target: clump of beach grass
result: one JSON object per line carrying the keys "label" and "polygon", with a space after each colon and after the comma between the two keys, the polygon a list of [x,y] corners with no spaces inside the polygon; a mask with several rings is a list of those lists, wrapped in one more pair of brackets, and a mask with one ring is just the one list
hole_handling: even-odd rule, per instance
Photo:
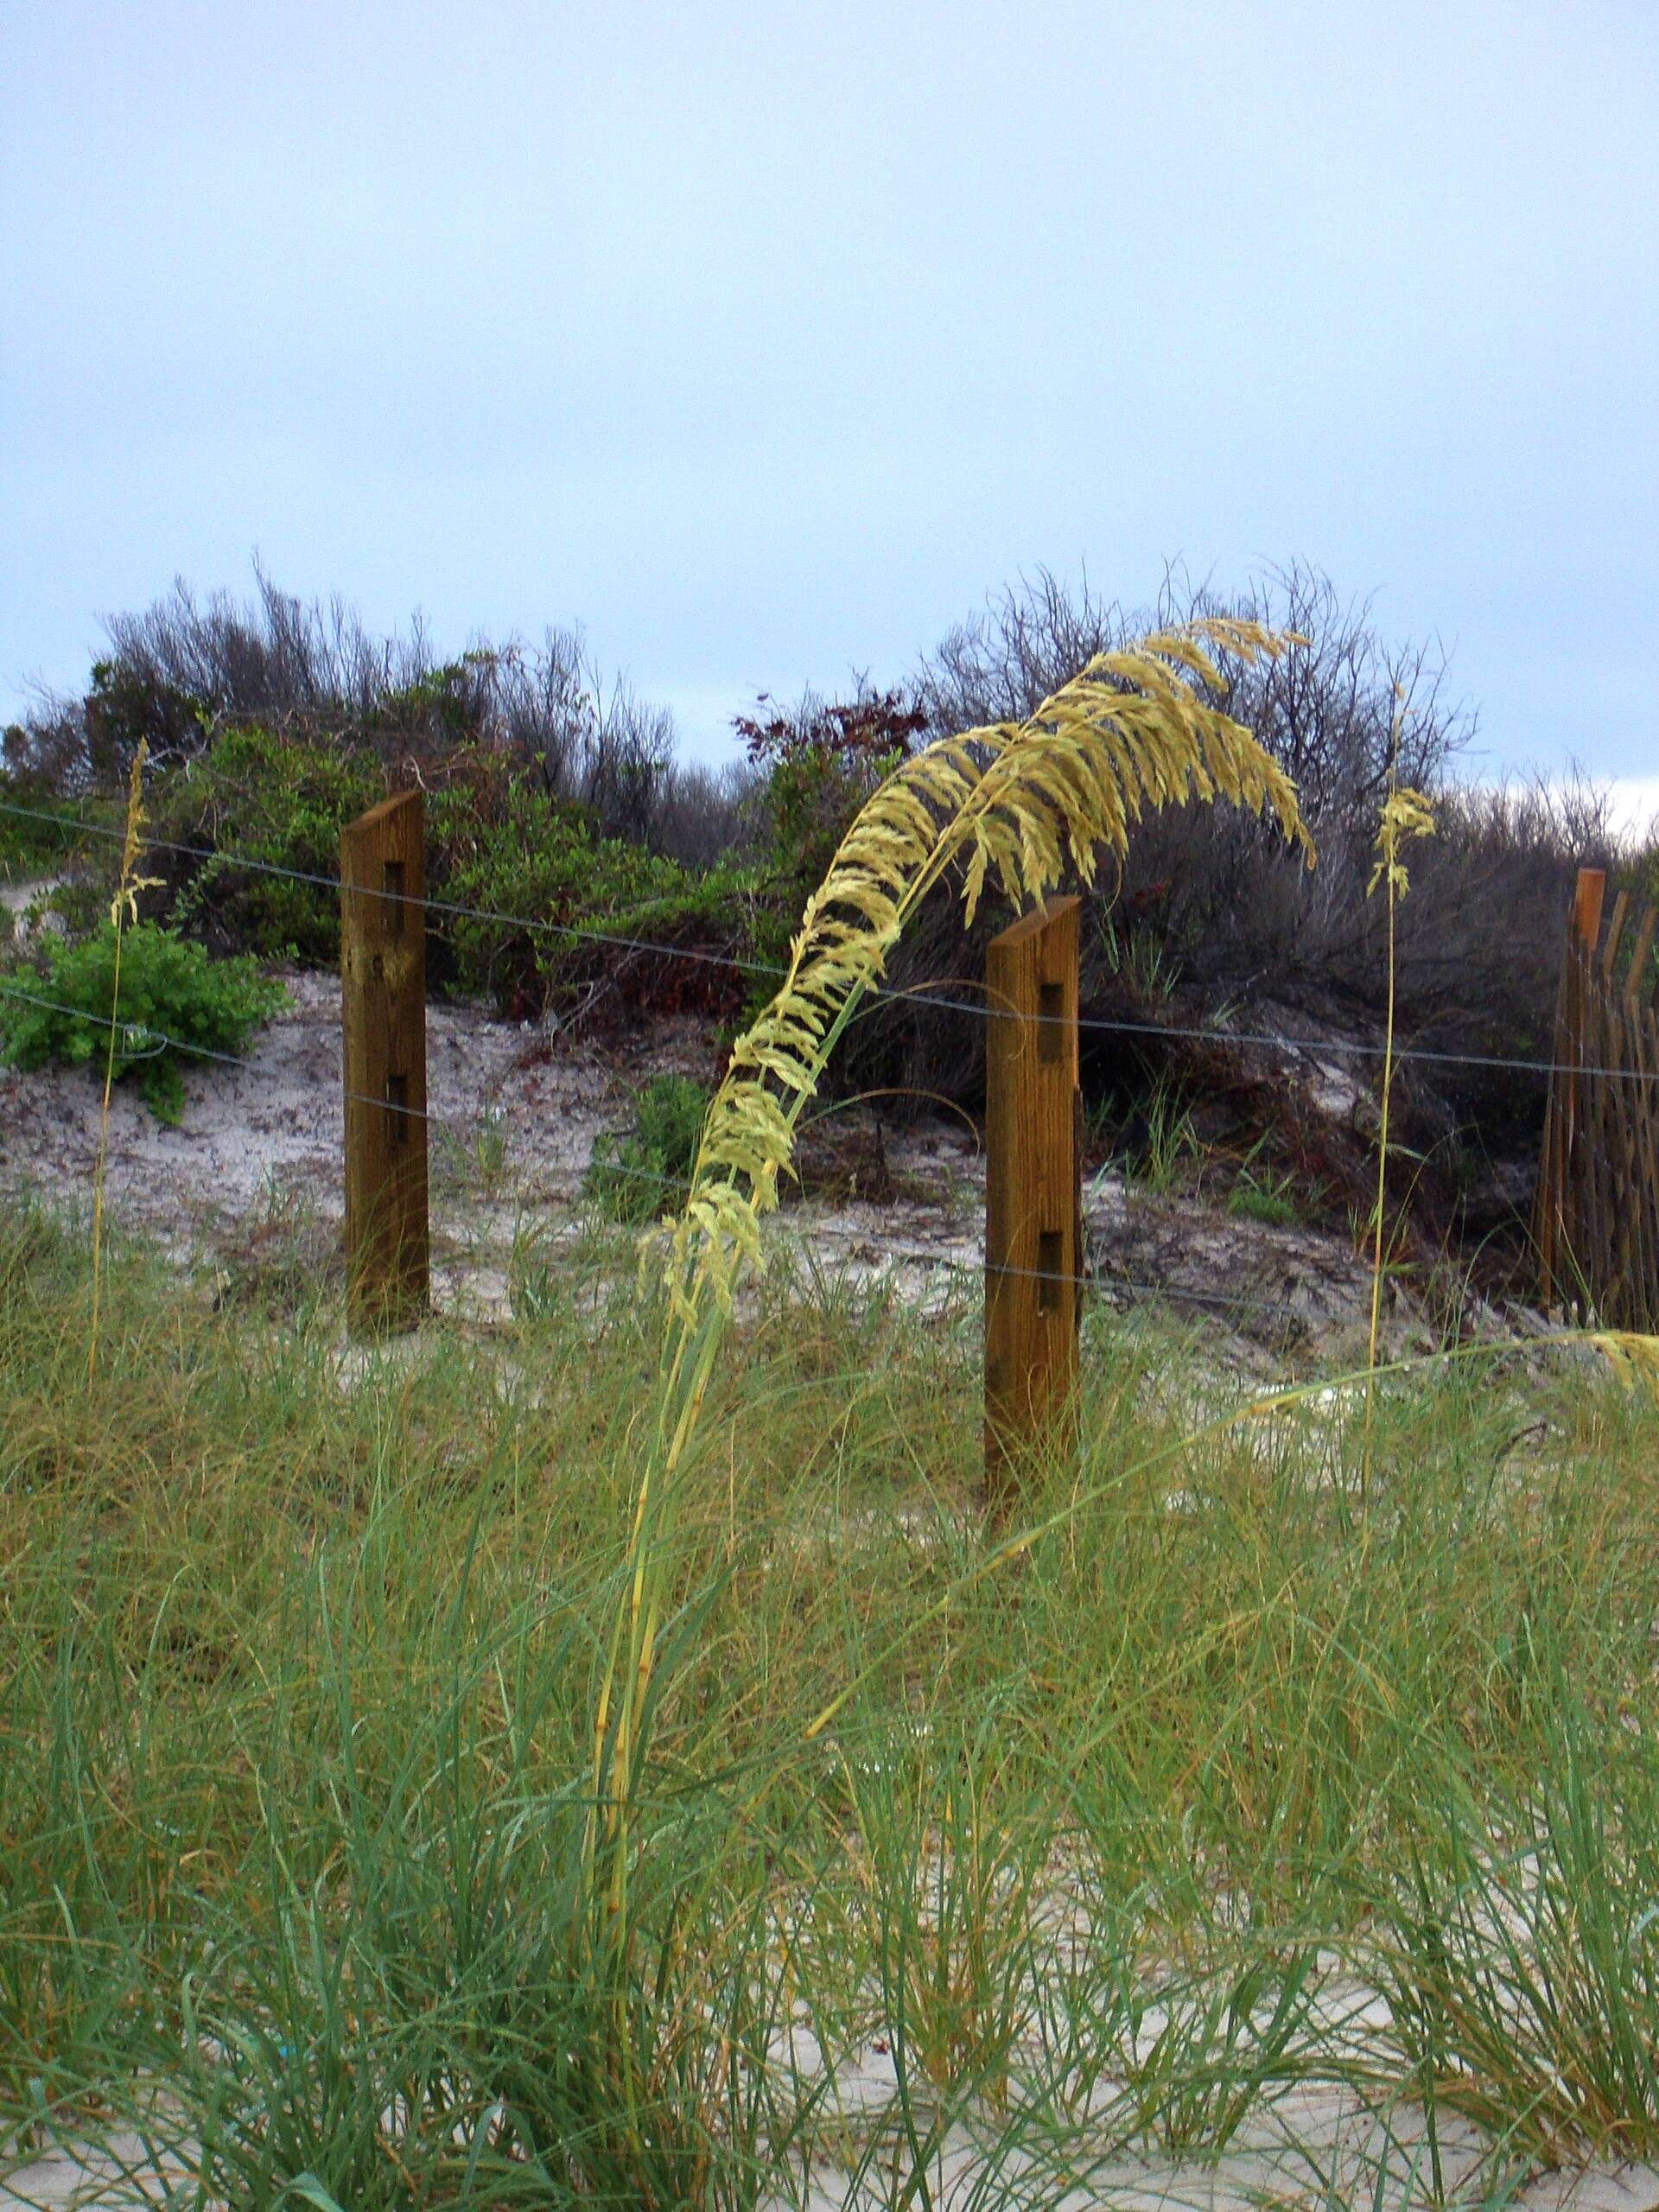
{"label": "clump of beach grass", "polygon": [[1190,1433],[1193,1332],[1153,1316],[1092,1325],[1079,1458],[1027,1470],[1027,1512],[1046,1529],[1002,1568],[976,1509],[980,1360],[975,1308],[921,1320],[893,1301],[823,1310],[823,1286],[775,1270],[735,1322],[707,1402],[710,1454],[664,1549],[663,1695],[634,1817],[632,2085],[617,2079],[615,1982],[587,1968],[591,1713],[618,1605],[663,1309],[620,1287],[485,1337],[435,1328],[410,1357],[339,1376],[336,1293],[258,1327],[116,1237],[105,1256],[100,1360],[86,1373],[92,1284],[84,1236],[22,1213],[0,1234],[0,1545],[6,1601],[0,1632],[0,2097],[16,2133],[141,2118],[158,2166],[184,2157],[205,2204],[788,2201],[807,2183],[905,2202],[964,2145],[1016,2196],[1090,2173],[1103,2197],[1122,2155],[1203,2160],[1321,2088],[1384,2116],[1429,2104],[1446,2147],[1472,2127],[1495,2178],[1527,2161],[1659,2152],[1651,1904],[1659,1726],[1651,1659],[1659,1422],[1599,1362],[1452,1361],[1378,1379],[1363,1535],[1361,1391]]}

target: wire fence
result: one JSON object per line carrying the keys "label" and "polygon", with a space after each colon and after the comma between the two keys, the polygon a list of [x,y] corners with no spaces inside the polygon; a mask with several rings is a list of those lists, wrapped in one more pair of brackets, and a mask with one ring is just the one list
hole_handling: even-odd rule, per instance
{"label": "wire fence", "polygon": [[[1393,1046],[1362,1039],[1297,1035],[1279,1031],[1078,1014],[1077,1027],[1083,1032],[1304,1053],[1316,1059],[1433,1064],[1530,1074],[1629,1075],[1633,1081],[1659,1081],[1659,1070],[1633,1071],[1526,1056],[1495,1055],[1399,1043]],[[353,885],[353,896],[397,905],[418,905],[428,913],[649,957],[779,979],[788,972],[784,964],[729,952],[606,931],[589,925],[467,905],[429,895],[417,901],[400,892]],[[337,877],[220,849],[146,836],[143,849],[216,863],[226,869],[262,874],[339,894],[343,886]],[[944,988],[925,983],[912,986],[878,985],[867,995],[878,1002],[916,1004],[986,1020],[1023,1018],[989,1001],[944,995]],[[88,823],[0,800],[0,812],[73,832],[124,842],[125,831],[110,825]]]}
{"label": "wire fence", "polygon": [[[416,900],[400,891],[353,885],[354,897],[419,906],[429,913],[652,957],[696,963],[775,979],[788,972],[782,964],[704,947],[658,940],[538,916],[525,916],[431,896]],[[1363,1040],[1290,1035],[1276,1031],[1079,1014],[1079,1030],[1306,1054],[1317,1061],[1382,1058],[1387,1047]],[[14,979],[0,980],[0,997],[122,1034],[122,1054],[129,1062],[169,1050],[197,1061],[245,1070],[245,1058],[179,1038],[150,1024],[98,1014],[31,989]],[[1099,1290],[1218,1311],[1306,1321],[1306,1305],[1216,1288],[1147,1281],[1099,1268],[1087,1277]],[[1630,1080],[1659,1080],[1659,1070],[1599,1069],[1582,1062],[1461,1052],[1423,1046],[1395,1046],[1393,1058],[1533,1073],[1615,1074]],[[143,848],[340,894],[340,878],[211,846],[145,836]],[[879,986],[870,995],[882,1001],[914,1003],[984,1020],[1029,1018],[985,1001],[950,996],[926,984],[913,987]],[[452,1133],[475,1131],[477,1121],[365,1094],[341,1092],[342,1103],[362,1103]],[[98,836],[124,843],[126,830],[0,801],[0,812],[76,836]],[[648,1183],[678,1196],[691,1189],[690,1179],[644,1168],[613,1157],[603,1162],[604,1173]],[[983,1268],[941,1253],[890,1251],[890,1262],[978,1278]],[[998,1273],[1048,1283],[1066,1280],[1046,1271],[1004,1265]]]}
{"label": "wire fence", "polygon": [[[1084,1279],[1095,1290],[1147,1300],[1186,1305],[1208,1312],[1232,1312],[1258,1319],[1275,1316],[1299,1324],[1308,1319],[1306,1306],[1261,1296],[1148,1281],[1100,1268],[1085,1269]],[[175,1051],[194,1059],[246,1072],[247,1058],[180,1039],[146,1023],[125,1023],[25,989],[9,981],[0,981],[0,995],[82,1022],[97,1031],[124,1030],[142,1049],[124,1048],[130,1060],[145,1058],[142,1046]],[[478,1119],[341,1090],[340,1103],[359,1103],[459,1136],[474,1134]],[[884,1255],[887,1268],[907,1268],[980,1282],[985,1263],[962,1261],[937,1249],[907,1250],[894,1243]],[[645,1183],[679,1198],[694,1188],[692,1179],[607,1157],[603,1174]],[[1001,1264],[996,1273],[1010,1278],[1053,1283],[1068,1279],[1047,1271]],[[568,1171],[576,1180],[586,1177],[586,1168]]]}

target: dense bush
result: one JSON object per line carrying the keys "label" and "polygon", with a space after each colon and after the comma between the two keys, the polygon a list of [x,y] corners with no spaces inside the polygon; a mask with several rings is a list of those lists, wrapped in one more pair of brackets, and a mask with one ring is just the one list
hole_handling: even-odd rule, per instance
{"label": "dense bush", "polygon": [[[118,989],[116,931],[110,923],[80,943],[51,940],[38,979],[31,972],[0,982],[0,1035],[9,1063],[27,1070],[51,1063],[103,1067],[109,1052],[113,1008],[115,1077],[132,1079],[159,1120],[178,1122],[185,1100],[180,1065],[194,1047],[214,1053],[239,1054],[256,1029],[287,1002],[283,986],[262,976],[252,957],[222,959],[151,923],[127,930],[120,944]],[[51,1007],[31,1002],[25,994],[54,1002]]]}
{"label": "dense bush", "polygon": [[[244,949],[264,957],[329,963],[339,957],[340,895],[331,882],[308,883],[299,877],[338,877],[340,829],[385,794],[385,779],[372,755],[343,744],[288,736],[253,725],[220,731],[200,758],[153,779],[148,804],[156,845],[153,865],[172,893],[170,919],[219,946]],[[289,878],[238,865],[240,859],[295,872]],[[166,849],[168,843],[205,850],[209,858]]]}
{"label": "dense bush", "polygon": [[740,970],[674,957],[677,952],[721,951],[741,958],[752,944],[751,878],[730,861],[700,873],[632,842],[601,835],[588,810],[542,788],[521,766],[504,756],[471,750],[450,762],[448,783],[431,795],[428,808],[429,893],[434,899],[470,913],[435,912],[430,923],[441,967],[461,988],[490,995],[503,1007],[526,1013],[547,1007],[566,1015],[591,1012],[607,995],[670,1011],[687,1001],[712,1012],[732,1011],[741,997]]}
{"label": "dense bush", "polygon": [[[487,995],[518,1015],[691,1006],[724,1020],[742,1002],[742,972],[689,954],[751,955],[760,938],[764,906],[754,867],[728,859],[702,870],[600,830],[590,810],[548,791],[533,766],[467,740],[426,766],[429,971],[435,985]],[[215,949],[332,966],[340,950],[339,855],[340,830],[404,781],[399,765],[384,760],[365,742],[320,740],[249,725],[219,729],[202,753],[151,775],[147,784],[146,915]],[[59,916],[79,935],[107,908],[118,856],[118,840],[85,839],[71,880],[52,894]],[[652,950],[631,950],[623,939],[643,939]]]}
{"label": "dense bush", "polygon": [[861,688],[851,702],[825,702],[809,692],[793,710],[785,710],[763,696],[754,714],[738,717],[734,725],[758,779],[750,819],[766,873],[796,914],[826,873],[837,849],[860,808],[911,751],[926,726],[926,716],[906,695],[896,690],[880,694]]}
{"label": "dense bush", "polygon": [[81,808],[75,802],[59,797],[38,778],[12,773],[0,767],[0,882],[27,880],[49,876],[73,857],[81,841],[76,832]]}
{"label": "dense bush", "polygon": [[[1434,799],[1440,832],[1413,856],[1413,894],[1401,910],[1396,969],[1402,1034],[1440,1051],[1526,1059],[1546,1055],[1572,881],[1579,866],[1615,860],[1603,805],[1583,786],[1482,791],[1459,783],[1459,764],[1475,733],[1475,715],[1452,696],[1440,654],[1384,640],[1364,603],[1345,603],[1319,572],[1292,566],[1227,601],[1172,576],[1158,607],[1135,615],[1041,573],[956,629],[920,664],[914,690],[930,734],[1027,715],[1078,665],[1149,626],[1202,613],[1236,613],[1300,637],[1279,662],[1249,670],[1226,666],[1230,704],[1297,779],[1320,859],[1311,874],[1261,825],[1225,808],[1174,809],[1141,822],[1124,868],[1087,896],[1083,938],[1084,1020],[1205,1021],[1224,1007],[1297,1027],[1312,1020],[1363,1028],[1380,1018],[1386,985],[1380,907],[1367,897],[1378,810],[1387,785],[1396,705],[1401,714],[1395,773]],[[874,1010],[848,1039],[846,1080],[973,1098],[982,1082],[983,1028],[947,1010],[930,1010],[929,998],[960,999],[982,971],[982,944],[1007,918],[990,906],[968,942],[944,893],[912,926],[895,960],[894,982],[918,995]],[[1459,1112],[1521,1129],[1541,1112],[1542,1079],[1515,1070],[1471,1067],[1435,1077]],[[1135,1087],[1163,1068],[1166,1055],[1131,1032],[1095,1033],[1085,1076],[1098,1087]]]}
{"label": "dense bush", "polygon": [[387,762],[437,760],[463,743],[505,752],[530,769],[548,791],[582,804],[603,833],[662,843],[665,810],[684,794],[701,805],[709,796],[699,779],[676,773],[672,716],[637,697],[620,679],[604,684],[575,631],[550,629],[541,645],[480,643],[457,658],[440,660],[417,619],[406,636],[375,637],[340,600],[307,602],[282,591],[256,567],[256,597],[247,605],[220,593],[200,603],[182,583],[142,613],[110,617],[104,625],[110,646],[84,696],[48,697],[9,736],[8,766],[43,777],[60,791],[118,787],[142,740],[162,766],[207,752],[221,728],[254,724],[293,738],[365,747]]}

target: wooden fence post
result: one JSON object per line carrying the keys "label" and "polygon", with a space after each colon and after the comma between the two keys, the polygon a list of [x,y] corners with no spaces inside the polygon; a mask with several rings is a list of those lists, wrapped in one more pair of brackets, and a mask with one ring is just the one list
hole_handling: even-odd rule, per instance
{"label": "wooden fence post", "polygon": [[1604,870],[1581,868],[1578,874],[1558,1000],[1552,1058],[1557,1066],[1550,1079],[1540,1175],[1535,1236],[1538,1253],[1542,1302],[1552,1303],[1557,1268],[1563,1261],[1572,1268],[1569,1174],[1586,1106],[1579,1070],[1584,1063],[1588,1010],[1586,995],[1593,953],[1599,938],[1606,878]]}
{"label": "wooden fence post", "polygon": [[348,1327],[357,1335],[413,1325],[428,1309],[429,1264],[426,1086],[423,795],[418,791],[389,798],[346,827],[341,836],[341,953]]}
{"label": "wooden fence post", "polygon": [[985,1457],[987,1492],[995,1508],[1011,1503],[1018,1457],[1045,1433],[1063,1434],[1072,1417],[1077,1375],[1082,1258],[1077,1017],[1079,900],[1059,899],[999,934],[988,947]]}

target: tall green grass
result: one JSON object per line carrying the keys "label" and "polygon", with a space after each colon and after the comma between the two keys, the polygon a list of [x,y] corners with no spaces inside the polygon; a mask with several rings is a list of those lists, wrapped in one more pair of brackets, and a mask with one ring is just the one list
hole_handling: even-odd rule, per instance
{"label": "tall green grass", "polygon": [[84,1236],[14,1211],[0,1238],[0,2112],[12,2140],[140,2119],[158,2164],[186,2156],[205,2204],[753,2204],[818,2190],[922,2203],[971,2154],[983,2193],[1033,2201],[1108,2182],[1118,2153],[1211,2158],[1330,2083],[1402,2132],[1422,2192],[1456,2195],[1453,2149],[1477,2130],[1489,2189],[1524,2162],[1659,2151],[1659,1811],[1652,1629],[1659,1535],[1659,1421],[1594,1368],[1453,1363],[1377,1384],[1367,1524],[1358,1518],[1362,1400],[1344,1397],[1182,1442],[1171,1407],[1232,1388],[1211,1351],[1173,1324],[1090,1318],[1080,1464],[1032,1470],[1027,1516],[1053,1527],[995,1573],[976,1508],[980,1355],[973,1313],[925,1322],[804,1272],[768,1278],[712,1382],[705,1448],[671,1535],[652,1763],[636,1802],[625,1999],[588,1939],[593,1702],[620,1602],[640,1422],[651,1419],[659,1317],[607,1272],[508,1330],[432,1329],[409,1350],[342,1369],[337,1307],[323,1301],[270,1325],[188,1288],[140,1248],[109,1254],[98,1368],[86,1371],[92,1287]]}

